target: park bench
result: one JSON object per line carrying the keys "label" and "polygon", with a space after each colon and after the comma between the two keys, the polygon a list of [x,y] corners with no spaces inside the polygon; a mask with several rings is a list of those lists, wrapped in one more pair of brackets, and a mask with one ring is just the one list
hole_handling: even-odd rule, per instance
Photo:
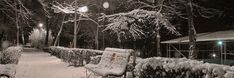
{"label": "park bench", "polygon": [[15,64],[11,64],[1,65],[0,63],[0,78],[14,78],[16,73],[16,65]]}
{"label": "park bench", "polygon": [[124,75],[125,75],[126,78],[126,73],[127,67],[130,57],[131,53],[133,53],[133,50],[131,49],[126,49],[110,48],[106,48],[103,53],[101,57],[101,59],[99,63],[97,64],[89,64],[85,65],[85,67],[87,70],[91,71],[96,74],[103,77],[113,76],[120,77]]}

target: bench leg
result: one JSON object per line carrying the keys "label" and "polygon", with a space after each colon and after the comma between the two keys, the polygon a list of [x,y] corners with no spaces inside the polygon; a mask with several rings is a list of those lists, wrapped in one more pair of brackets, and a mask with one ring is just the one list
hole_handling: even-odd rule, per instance
{"label": "bench leg", "polygon": [[127,74],[127,72],[124,73],[124,78],[126,78]]}
{"label": "bench leg", "polygon": [[91,74],[92,73],[88,74],[88,70],[86,68],[86,78],[90,78]]}
{"label": "bench leg", "polygon": [[1,73],[0,78],[12,78],[10,76],[3,74],[2,75]]}

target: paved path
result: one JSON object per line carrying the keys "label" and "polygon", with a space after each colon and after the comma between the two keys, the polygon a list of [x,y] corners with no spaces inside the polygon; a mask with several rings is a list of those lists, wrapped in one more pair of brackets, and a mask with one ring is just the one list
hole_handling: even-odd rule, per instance
{"label": "paved path", "polygon": [[53,56],[51,56],[47,53],[43,52],[42,51],[28,48],[26,48],[23,53],[21,57],[18,66],[17,64],[17,69],[16,78],[85,78],[85,68],[81,67],[76,67],[78,68],[72,67],[68,67],[68,64],[63,62],[59,59]]}

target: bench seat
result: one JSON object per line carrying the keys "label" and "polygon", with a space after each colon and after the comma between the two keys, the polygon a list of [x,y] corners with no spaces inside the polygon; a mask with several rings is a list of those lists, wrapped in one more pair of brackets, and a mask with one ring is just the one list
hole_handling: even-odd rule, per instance
{"label": "bench seat", "polygon": [[95,73],[96,74],[103,76],[103,77],[111,75],[116,76],[120,76],[124,74],[126,70],[129,59],[131,52],[122,52],[121,50],[121,52],[110,50],[105,50],[103,53],[103,54],[99,63],[97,64],[89,64],[85,65],[85,68]]}

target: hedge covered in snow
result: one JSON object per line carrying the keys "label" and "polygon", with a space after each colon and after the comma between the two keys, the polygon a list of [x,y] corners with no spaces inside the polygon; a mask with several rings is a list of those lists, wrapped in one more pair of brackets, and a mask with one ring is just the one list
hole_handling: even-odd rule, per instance
{"label": "hedge covered in snow", "polygon": [[18,46],[16,47],[10,47],[6,49],[1,52],[0,53],[0,64],[17,64],[21,55],[21,53],[23,49],[22,47]]}
{"label": "hedge covered in snow", "polygon": [[234,78],[234,67],[222,65],[205,63],[201,61],[191,60],[183,58],[166,58],[158,57],[155,57],[151,58],[143,59],[136,65],[135,69],[136,67],[137,74],[139,78]]}
{"label": "hedge covered in snow", "polygon": [[78,66],[82,66],[84,61],[87,63],[89,63],[90,62],[92,57],[99,55],[103,54],[102,53],[102,51],[89,49],[72,48],[60,47],[54,46],[50,46],[52,47],[49,47],[48,52],[52,55],[57,57],[61,59],[65,62],[67,62],[71,65]]}

